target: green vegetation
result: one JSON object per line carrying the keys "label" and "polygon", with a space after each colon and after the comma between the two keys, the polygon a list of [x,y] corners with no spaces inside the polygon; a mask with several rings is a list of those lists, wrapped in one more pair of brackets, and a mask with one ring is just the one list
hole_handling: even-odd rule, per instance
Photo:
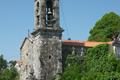
{"label": "green vegetation", "polygon": [[[82,56],[82,57],[75,53],[74,51],[70,53],[67,57],[65,65],[65,68],[60,80],[120,80],[120,60],[116,58],[115,54],[109,51],[109,45],[103,44],[101,45],[95,46],[97,47],[87,49],[84,56]],[[90,41],[101,41],[105,42],[107,41],[111,41],[119,34],[120,30],[120,16],[114,13],[115,12],[112,12],[105,14],[100,20],[96,22],[95,26],[91,29],[89,38],[87,39]]]}
{"label": "green vegetation", "polygon": [[11,61],[8,63],[4,58],[2,54],[0,57],[0,80],[19,80],[19,77],[17,72],[16,69],[15,69],[13,64],[11,63],[15,61]]}
{"label": "green vegetation", "polygon": [[63,74],[61,80],[80,80],[81,76],[80,71],[80,66],[79,65],[81,61],[80,58],[80,56],[75,54],[73,51],[71,55],[70,53],[67,58],[66,63],[67,66],[64,73]]}
{"label": "green vegetation", "polygon": [[108,49],[108,45],[100,45],[94,48],[88,49],[88,50],[84,59],[84,64],[83,62],[84,66],[84,73],[82,73],[83,75],[81,79],[82,80],[119,80],[120,76],[119,73],[120,75],[120,60],[116,60],[115,56],[113,55],[115,54],[109,53]]}
{"label": "green vegetation", "polygon": [[[89,48],[86,52],[85,55],[81,57],[81,56],[77,54],[73,51],[72,53],[67,56],[67,59],[65,63],[65,69],[62,75],[61,76],[60,74],[61,78],[60,80],[120,80],[120,60],[116,58],[114,54],[109,52],[109,46],[107,45],[99,45],[93,48]],[[116,37],[120,31],[120,16],[119,16],[113,12],[111,12],[106,14],[100,19],[100,20],[96,22],[95,26],[91,29],[89,38],[87,39],[90,41],[110,41],[114,38],[112,37]],[[9,64],[11,64],[12,65],[8,66],[8,63],[3,57],[1,54],[0,59],[0,80],[17,80],[19,79],[18,74],[15,68],[14,67],[15,63],[14,61],[10,61]],[[57,79],[52,79],[55,80]],[[59,75],[58,76],[59,78]]]}
{"label": "green vegetation", "polygon": [[120,31],[120,16],[113,12],[111,12],[106,14],[99,20],[98,20],[93,28],[94,29],[91,29],[89,38],[87,39],[90,41],[112,41],[114,36],[115,37],[116,37]]}
{"label": "green vegetation", "polygon": [[1,55],[0,58],[0,72],[7,67],[7,62],[3,57],[3,55]]}
{"label": "green vegetation", "polygon": [[70,58],[68,59],[69,63],[69,64],[66,68],[62,76],[61,80],[119,80],[120,78],[120,60],[116,60],[115,56],[113,55],[115,54],[109,53],[108,49],[108,45],[100,45],[98,46],[94,47],[96,48],[91,48],[87,50],[86,55],[85,54],[83,62],[79,63],[76,60],[80,60],[80,58],[78,59],[78,57],[74,55],[71,54]]}
{"label": "green vegetation", "polygon": [[[120,60],[118,59],[116,59],[115,54],[111,53],[110,53],[108,45],[99,45],[93,48],[90,48],[88,49],[83,57],[83,60],[79,60],[82,58],[80,57],[72,54],[68,55],[67,61],[66,61],[68,65],[65,70],[61,78],[61,80],[120,80]],[[120,30],[120,16],[114,13],[115,12],[111,12],[106,14],[100,19],[100,20],[96,22],[95,26],[91,29],[89,38],[87,39],[90,41],[111,41],[119,34]]]}

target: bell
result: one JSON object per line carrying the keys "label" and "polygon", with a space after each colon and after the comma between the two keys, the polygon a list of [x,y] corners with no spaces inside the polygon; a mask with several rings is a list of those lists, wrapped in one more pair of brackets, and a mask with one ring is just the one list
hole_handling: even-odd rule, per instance
{"label": "bell", "polygon": [[52,14],[51,10],[52,9],[48,8],[48,14]]}

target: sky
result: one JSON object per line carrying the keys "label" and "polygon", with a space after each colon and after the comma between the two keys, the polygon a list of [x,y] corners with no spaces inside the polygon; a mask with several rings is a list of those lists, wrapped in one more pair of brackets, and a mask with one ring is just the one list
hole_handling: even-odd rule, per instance
{"label": "sky", "polygon": [[[20,47],[25,37],[28,36],[28,29],[31,33],[33,31],[34,25],[34,0],[6,0],[1,0],[0,3],[0,54],[3,54],[6,60],[16,60],[20,59]],[[114,12],[120,15],[120,0],[60,0],[60,17],[61,27],[65,30],[63,34],[63,40],[70,38],[73,40],[77,40],[84,41],[88,39],[90,29],[95,25],[96,21],[98,21],[105,13]]]}

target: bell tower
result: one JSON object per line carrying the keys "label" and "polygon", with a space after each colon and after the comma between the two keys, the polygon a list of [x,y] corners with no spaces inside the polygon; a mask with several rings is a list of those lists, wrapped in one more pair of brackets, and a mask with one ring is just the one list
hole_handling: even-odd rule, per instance
{"label": "bell tower", "polygon": [[59,8],[59,0],[35,0],[35,23],[34,28],[35,30],[42,29],[49,29],[47,28],[51,29],[49,28],[54,29],[60,29],[58,30],[62,29],[60,27],[60,23]]}
{"label": "bell tower", "polygon": [[59,6],[59,0],[34,0],[34,30],[29,37],[25,38],[25,39],[21,47],[21,61],[23,62],[22,64],[21,71],[20,80],[51,80],[57,76],[62,73],[62,39],[61,41],[62,36],[62,32],[64,31],[60,26]]}
{"label": "bell tower", "polygon": [[56,76],[57,75],[62,73],[62,41],[61,39],[63,30],[60,26],[60,22],[59,7],[59,0],[35,0],[35,16],[34,33],[33,31],[32,35],[34,39],[33,44],[33,53],[32,53],[34,58],[33,58],[35,62],[32,64],[34,64],[33,66],[34,74],[38,80],[50,80]]}

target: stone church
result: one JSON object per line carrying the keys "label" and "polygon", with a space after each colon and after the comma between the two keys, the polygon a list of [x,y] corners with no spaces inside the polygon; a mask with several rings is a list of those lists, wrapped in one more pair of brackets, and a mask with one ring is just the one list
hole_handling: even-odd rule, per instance
{"label": "stone church", "polygon": [[64,69],[63,65],[64,66],[66,58],[68,54],[66,54],[72,52],[70,51],[75,51],[81,56],[82,56],[85,50],[85,48],[88,48],[93,47],[100,44],[107,44],[112,45],[112,42],[82,42],[75,40],[62,40],[62,32],[64,31],[61,27],[60,25],[59,0],[34,0],[34,20],[35,18],[34,25],[34,30],[31,34],[31,35],[25,38],[22,44],[20,49],[21,53],[21,61],[22,63],[20,71],[20,80],[51,80],[57,76],[58,75],[62,74],[62,72]]}
{"label": "stone church", "polygon": [[61,38],[62,36],[62,32],[64,31],[60,26],[59,6],[59,0],[34,0],[35,10],[34,9],[35,17],[34,15],[35,21],[34,26],[34,30],[29,37],[26,37],[21,47],[21,58],[22,64],[21,69],[20,80],[49,80],[53,79],[54,76],[62,73],[62,42]]}

